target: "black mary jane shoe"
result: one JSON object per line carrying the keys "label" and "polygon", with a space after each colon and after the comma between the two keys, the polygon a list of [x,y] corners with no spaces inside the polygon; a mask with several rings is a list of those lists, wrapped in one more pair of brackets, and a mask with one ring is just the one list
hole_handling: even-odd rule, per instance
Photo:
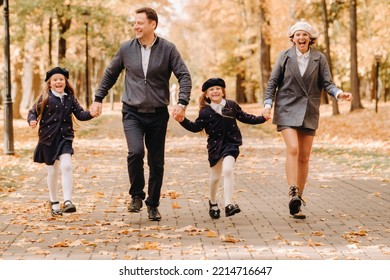
{"label": "black mary jane shoe", "polygon": [[54,217],[58,216],[62,216],[63,215],[61,209],[53,209],[53,207],[52,206],[60,203],[58,202],[60,201],[53,202],[49,201],[49,208],[51,212],[51,215]]}
{"label": "black mary jane shoe", "polygon": [[219,219],[220,217],[220,209],[214,210],[216,209],[212,209],[212,207],[218,207],[218,204],[212,204],[209,199],[209,214],[212,219]]}
{"label": "black mary jane shoe", "polygon": [[67,213],[71,213],[76,212],[76,208],[74,204],[69,200],[65,200],[67,201],[64,201],[62,212]]}
{"label": "black mary jane shoe", "polygon": [[236,214],[241,212],[241,211],[238,205],[237,204],[233,205],[234,204],[230,204],[225,207],[225,211],[226,217],[232,216]]}

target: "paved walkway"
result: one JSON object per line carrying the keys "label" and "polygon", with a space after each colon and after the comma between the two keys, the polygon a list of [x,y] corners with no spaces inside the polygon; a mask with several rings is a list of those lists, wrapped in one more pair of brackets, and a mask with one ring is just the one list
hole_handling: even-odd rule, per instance
{"label": "paved walkway", "polygon": [[77,213],[55,219],[51,218],[44,204],[47,199],[46,174],[44,167],[33,165],[27,172],[36,172],[27,181],[26,185],[7,197],[0,198],[0,259],[7,260],[23,259],[28,260],[98,260],[160,259],[169,260],[281,260],[302,259],[314,260],[339,259],[388,260],[390,256],[390,194],[389,183],[373,177],[360,176],[348,169],[313,154],[308,185],[304,196],[307,205],[303,210],[307,216],[307,220],[296,220],[289,217],[287,205],[288,199],[284,173],[283,143],[277,138],[264,137],[257,127],[243,125],[244,145],[235,167],[236,191],[233,197],[243,210],[240,214],[227,218],[223,216],[218,220],[212,220],[208,215],[208,169],[205,136],[184,131],[177,123],[171,120],[166,147],[166,172],[160,209],[163,217],[159,223],[147,220],[146,209],[137,214],[126,212],[129,201],[126,165],[126,146],[124,141],[119,112],[115,112],[95,124],[114,132],[108,136],[101,134],[94,139],[81,137],[75,140],[74,173],[74,201],[78,208]]}

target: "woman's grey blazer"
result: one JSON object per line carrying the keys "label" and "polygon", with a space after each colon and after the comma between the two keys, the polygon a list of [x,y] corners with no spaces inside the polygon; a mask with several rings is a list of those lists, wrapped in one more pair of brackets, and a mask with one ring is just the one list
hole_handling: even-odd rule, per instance
{"label": "woman's grey blazer", "polygon": [[296,47],[294,46],[289,49],[281,52],[273,68],[265,93],[264,105],[275,103],[273,123],[277,125],[303,127],[317,130],[319,121],[319,111],[322,89],[332,96],[336,97],[337,92],[341,91],[333,82],[325,55],[318,51],[311,48],[308,65],[306,70],[303,76],[301,76],[297,60]]}

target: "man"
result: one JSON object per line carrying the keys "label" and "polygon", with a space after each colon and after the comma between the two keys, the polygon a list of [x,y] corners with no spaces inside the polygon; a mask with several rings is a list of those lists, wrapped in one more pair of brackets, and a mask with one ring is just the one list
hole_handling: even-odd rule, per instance
{"label": "man", "polygon": [[[96,110],[97,114],[101,114],[103,100],[116,81],[121,72],[125,69],[125,91],[122,97],[123,106],[122,111],[123,116],[122,120],[128,148],[128,155],[127,160],[130,185],[129,193],[132,198],[128,208],[128,212],[140,212],[145,199],[149,219],[153,221],[161,221],[161,215],[158,209],[163,178],[164,168],[165,141],[169,114],[168,109],[170,92],[169,87],[169,80],[172,72],[178,80],[179,86],[179,100],[172,113],[175,118],[183,119],[185,115],[185,110],[190,98],[191,84],[191,78],[187,68],[174,44],[156,35],[155,30],[158,24],[158,15],[152,8],[145,7],[136,10],[134,28],[136,37],[122,44],[112,61],[105,71],[90,111]],[[149,168],[149,176],[147,198],[144,189],[145,185],[144,166],[145,147],[144,142],[147,150],[147,160]]]}

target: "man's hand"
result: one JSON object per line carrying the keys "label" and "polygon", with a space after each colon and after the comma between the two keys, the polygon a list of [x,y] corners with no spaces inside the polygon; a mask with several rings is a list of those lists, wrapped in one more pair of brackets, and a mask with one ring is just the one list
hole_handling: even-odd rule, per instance
{"label": "man's hand", "polygon": [[102,111],[102,103],[98,102],[94,101],[90,108],[90,112],[93,117],[97,117],[101,115]]}
{"label": "man's hand", "polygon": [[172,116],[176,121],[181,122],[185,119],[185,110],[181,107],[178,105],[177,105],[173,108],[172,115]]}

